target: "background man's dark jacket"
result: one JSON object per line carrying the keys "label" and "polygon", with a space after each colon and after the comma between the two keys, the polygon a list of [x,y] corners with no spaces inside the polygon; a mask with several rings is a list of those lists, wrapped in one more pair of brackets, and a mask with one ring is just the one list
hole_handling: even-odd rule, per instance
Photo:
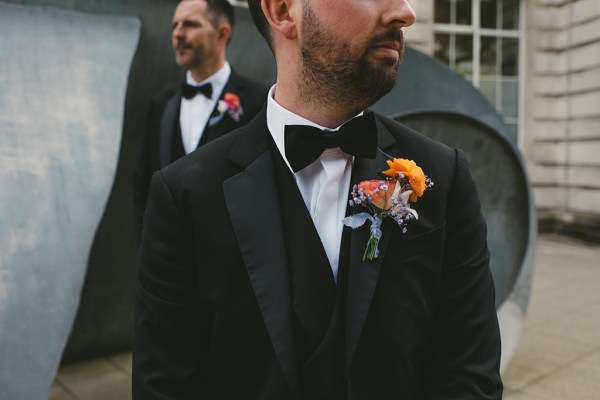
{"label": "background man's dark jacket", "polygon": [[[151,101],[147,115],[144,136],[142,140],[142,146],[134,178],[133,194],[134,200],[136,228],[141,233],[142,221],[152,174],[156,171],[166,166],[182,155],[183,149],[174,151],[174,144],[181,146],[179,117],[181,100],[181,86],[176,86],[163,91]],[[226,115],[217,123],[213,126],[206,126],[198,146],[203,145],[239,127],[246,125],[260,110],[262,106],[266,101],[269,87],[264,84],[244,77],[232,70],[230,77],[218,99],[222,99],[225,93],[232,93],[239,96],[244,113],[240,120],[236,121]],[[215,106],[212,116],[219,114]]]}

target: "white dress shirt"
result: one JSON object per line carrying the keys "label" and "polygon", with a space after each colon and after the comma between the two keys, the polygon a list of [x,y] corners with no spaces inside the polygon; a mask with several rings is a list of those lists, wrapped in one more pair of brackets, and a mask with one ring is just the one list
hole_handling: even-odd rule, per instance
{"label": "white dress shirt", "polygon": [[231,67],[227,61],[224,66],[217,72],[201,82],[196,82],[193,78],[190,71],[187,72],[186,81],[189,85],[196,86],[200,86],[210,82],[212,86],[212,95],[210,99],[203,95],[199,94],[190,99],[182,97],[180,111],[180,123],[183,146],[186,154],[188,154],[196,149],[209,119],[231,74]]}
{"label": "white dress shirt", "polygon": [[349,198],[349,188],[354,157],[345,153],[339,148],[330,148],[325,150],[316,161],[294,174],[285,154],[285,140],[284,133],[285,125],[307,125],[334,131],[340,128],[331,129],[323,127],[284,108],[274,100],[275,86],[273,86],[269,92],[267,104],[267,125],[280,153],[293,174],[308,211],[314,223],[332,268],[333,277],[337,280],[340,247],[343,228],[342,220],[345,216],[347,206]]}

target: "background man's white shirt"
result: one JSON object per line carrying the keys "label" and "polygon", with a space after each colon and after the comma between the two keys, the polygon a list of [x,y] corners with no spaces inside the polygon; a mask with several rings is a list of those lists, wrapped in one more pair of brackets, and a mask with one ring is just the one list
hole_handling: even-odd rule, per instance
{"label": "background man's white shirt", "polygon": [[217,72],[201,82],[196,82],[193,78],[190,71],[187,72],[186,81],[189,85],[196,86],[200,86],[210,82],[212,86],[212,95],[210,99],[200,93],[191,99],[187,99],[182,96],[180,111],[180,123],[183,146],[186,154],[188,154],[196,149],[200,141],[207,123],[231,74],[231,67],[227,61],[224,66]]}

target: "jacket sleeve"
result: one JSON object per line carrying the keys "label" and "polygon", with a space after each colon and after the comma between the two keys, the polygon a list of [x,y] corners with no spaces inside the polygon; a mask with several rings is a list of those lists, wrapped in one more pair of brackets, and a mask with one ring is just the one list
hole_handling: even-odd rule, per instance
{"label": "jacket sleeve", "polygon": [[430,379],[427,385],[430,400],[471,399],[476,400],[501,399],[503,389],[499,371],[501,349],[499,330],[495,306],[495,289],[489,265],[486,225],[482,215],[476,187],[470,173],[465,155],[460,151],[456,151],[454,182],[447,198],[445,243],[443,272],[435,323],[431,358],[433,369],[428,375]]}
{"label": "jacket sleeve", "polygon": [[137,241],[141,240],[141,235],[143,223],[143,217],[146,206],[152,174],[153,173],[151,160],[152,154],[151,146],[153,138],[152,126],[155,118],[155,107],[152,101],[148,108],[144,129],[142,133],[141,145],[138,159],[133,177],[133,192],[134,218],[134,225]]}
{"label": "jacket sleeve", "polygon": [[133,355],[132,388],[134,400],[165,399],[203,399],[202,394],[206,392],[206,352],[208,337],[205,333],[206,319],[198,298],[195,254],[191,224],[178,207],[161,173],[157,171],[152,179],[144,223],[145,227],[141,244],[136,297],[134,350]]}

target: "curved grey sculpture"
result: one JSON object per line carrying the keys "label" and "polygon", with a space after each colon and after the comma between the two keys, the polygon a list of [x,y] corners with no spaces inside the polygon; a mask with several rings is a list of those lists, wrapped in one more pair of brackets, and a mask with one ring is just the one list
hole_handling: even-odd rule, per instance
{"label": "curved grey sculpture", "polygon": [[[139,37],[139,21],[132,18],[100,16],[62,10],[0,3],[0,149],[2,156],[0,163],[0,226],[0,399],[42,399],[47,397],[74,319],[86,270],[87,260],[97,226],[104,211],[116,171],[128,72]],[[94,44],[98,38],[103,38],[111,45]]]}
{"label": "curved grey sculpture", "polygon": [[531,192],[523,164],[514,146],[505,138],[489,127],[471,117],[461,114],[445,112],[419,112],[395,117],[401,122],[439,141],[463,150],[467,154],[473,176],[481,199],[482,211],[485,216],[488,227],[488,244],[491,256],[490,265],[496,285],[496,302],[501,330],[503,350],[501,370],[505,368],[515,351],[522,330],[529,299],[536,233],[536,223]]}
{"label": "curved grey sculpture", "polygon": [[512,135],[500,116],[480,92],[456,73],[430,57],[411,49],[407,49],[405,58],[398,72],[398,80],[394,89],[374,106],[374,110],[390,116],[420,131],[452,146],[463,149],[469,158],[482,203],[482,209],[487,221],[492,270],[496,284],[497,304],[503,347],[501,370],[505,368],[515,352],[522,330],[529,299],[537,228],[533,199],[525,168]]}

